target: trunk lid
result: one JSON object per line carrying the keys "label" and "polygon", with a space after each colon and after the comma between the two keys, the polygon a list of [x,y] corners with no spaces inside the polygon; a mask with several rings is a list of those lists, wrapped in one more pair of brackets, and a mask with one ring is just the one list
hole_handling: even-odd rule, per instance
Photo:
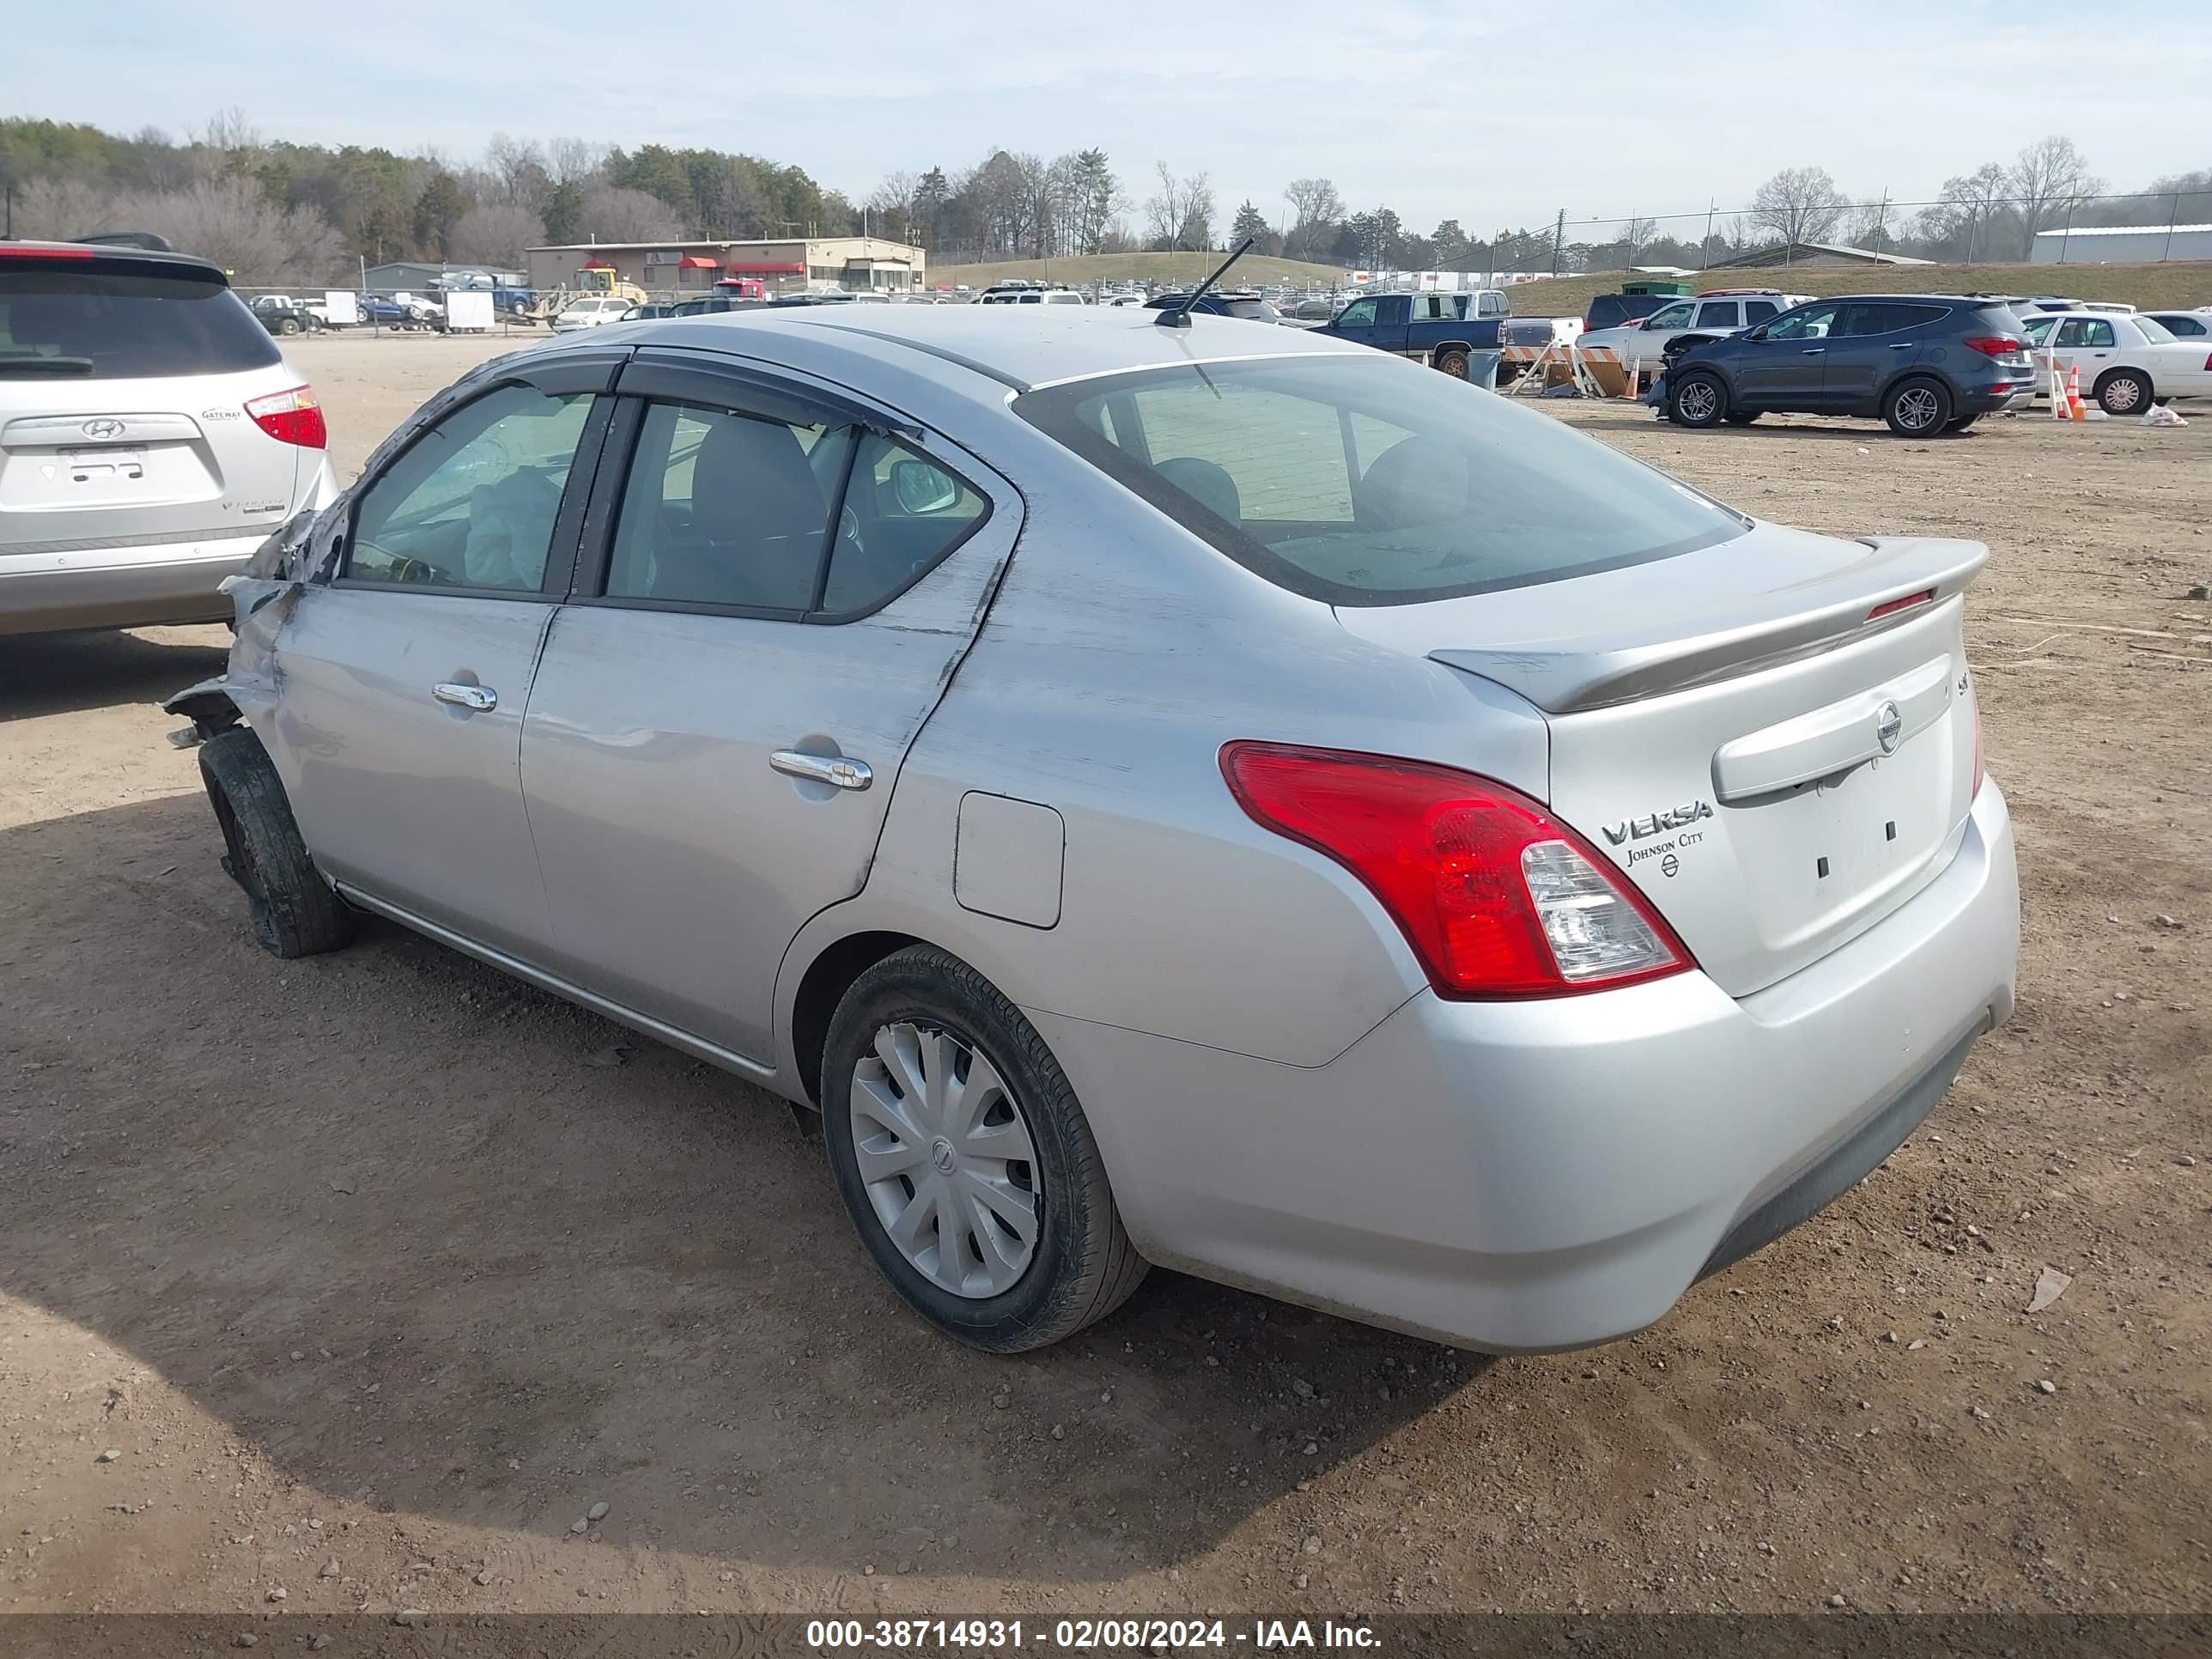
{"label": "trunk lid", "polygon": [[1424,605],[1339,610],[1347,629],[1504,685],[1543,710],[1550,730],[1549,805],[1613,862],[1678,933],[1707,974],[1732,995],[1746,995],[1797,971],[1873,925],[1936,878],[1959,849],[1972,793],[1974,715],[1961,632],[1962,592],[1987,556],[1980,544],[1921,538],[1841,541],[1760,524],[1748,535],[1696,552],[1604,574]]}
{"label": "trunk lid", "polygon": [[52,548],[53,543],[94,546],[246,534],[273,528],[285,519],[298,492],[302,465],[314,465],[323,453],[279,441],[260,429],[246,414],[246,401],[300,384],[297,375],[281,368],[234,375],[127,381],[0,382],[0,550],[22,552]]}

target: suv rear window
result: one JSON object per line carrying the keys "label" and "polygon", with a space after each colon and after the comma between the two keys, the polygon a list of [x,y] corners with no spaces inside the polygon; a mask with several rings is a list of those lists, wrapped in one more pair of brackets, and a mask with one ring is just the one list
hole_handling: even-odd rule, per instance
{"label": "suv rear window", "polygon": [[1745,533],[1747,520],[1566,426],[1448,378],[1368,356],[1185,365],[1094,379],[1025,393],[1012,406],[1022,416],[1256,574],[1307,597],[1349,606],[1408,604],[1546,582],[1690,552]]}
{"label": "suv rear window", "polygon": [[268,367],[281,362],[280,353],[263,325],[226,285],[190,276],[33,267],[0,270],[0,379],[49,378],[113,380],[231,373]]}

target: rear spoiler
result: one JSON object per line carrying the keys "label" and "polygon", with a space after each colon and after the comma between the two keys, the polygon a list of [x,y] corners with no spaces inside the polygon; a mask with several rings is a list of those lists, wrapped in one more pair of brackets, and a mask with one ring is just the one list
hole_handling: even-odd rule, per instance
{"label": "rear spoiler", "polygon": [[1715,627],[1655,641],[1647,625],[1504,649],[1447,647],[1428,652],[1430,659],[1500,684],[1548,713],[1560,714],[1634,701],[1733,678],[1821,652],[1843,635],[1903,625],[1964,592],[1990,556],[1984,544],[1936,538],[1871,537],[1856,538],[1875,554],[1805,583],[1715,595]]}

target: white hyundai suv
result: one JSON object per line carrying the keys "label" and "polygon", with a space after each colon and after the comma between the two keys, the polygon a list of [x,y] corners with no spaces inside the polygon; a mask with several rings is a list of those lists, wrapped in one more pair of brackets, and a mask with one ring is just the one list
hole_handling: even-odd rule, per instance
{"label": "white hyundai suv", "polygon": [[271,532],[303,509],[319,508],[336,498],[323,414],[311,391],[216,265],[179,254],[114,246],[0,241],[0,635],[226,619],[232,608],[218,590]]}

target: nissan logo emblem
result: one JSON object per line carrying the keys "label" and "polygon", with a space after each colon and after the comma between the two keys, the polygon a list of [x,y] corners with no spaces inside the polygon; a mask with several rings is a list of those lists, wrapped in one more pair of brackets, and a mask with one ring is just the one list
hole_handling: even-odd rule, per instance
{"label": "nissan logo emblem", "polygon": [[1902,715],[1898,705],[1893,701],[1884,701],[1876,710],[1876,738],[1882,754],[1886,756],[1893,754],[1899,746],[1902,733]]}
{"label": "nissan logo emblem", "polygon": [[98,441],[111,440],[121,437],[125,430],[124,422],[107,416],[84,421],[81,428],[85,436]]}

